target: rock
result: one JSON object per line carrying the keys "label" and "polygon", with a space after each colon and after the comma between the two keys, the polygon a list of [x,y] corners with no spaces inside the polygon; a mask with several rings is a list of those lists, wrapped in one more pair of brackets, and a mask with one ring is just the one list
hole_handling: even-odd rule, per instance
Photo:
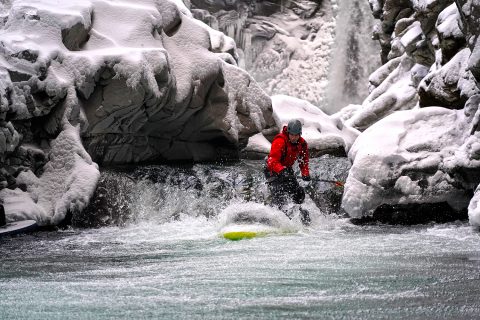
{"label": "rock", "polygon": [[467,207],[471,197],[471,190],[476,186],[479,176],[480,163],[478,155],[479,135],[469,133],[475,125],[475,117],[470,113],[465,114],[463,110],[452,110],[435,107],[397,112],[376,123],[359,136],[348,155],[353,163],[346,182],[342,205],[347,213],[354,218],[377,215],[384,221],[397,221],[396,217],[384,217],[390,215],[396,215],[412,221],[426,221],[432,217],[408,217],[404,214],[415,207],[420,209],[411,212],[420,213],[431,205],[433,209],[427,209],[425,216],[436,210],[435,204],[444,203],[443,207],[444,217],[439,213],[437,221],[451,217],[460,217]]}
{"label": "rock", "polygon": [[462,85],[465,85],[465,81],[460,81],[463,79],[468,79],[470,73],[467,69],[468,58],[470,55],[470,49],[466,48],[459,52],[446,64],[436,71],[428,74],[422,81],[418,90],[419,98],[419,103],[421,107],[432,106],[441,106],[454,109],[462,109],[469,97],[468,94],[472,94],[476,93],[462,90]]}
{"label": "rock", "polygon": [[468,214],[469,220],[472,226],[474,226],[478,228],[480,227],[480,214],[479,197],[480,195],[479,188],[478,185],[471,200],[468,207]]}
{"label": "rock", "polygon": [[441,49],[442,57],[441,63],[444,65],[453,57],[466,46],[466,37],[460,27],[462,24],[461,17],[456,4],[451,4],[439,14],[436,24],[436,28],[439,42],[439,48]]}
{"label": "rock", "polygon": [[[238,159],[240,150],[246,145],[249,136],[274,126],[270,98],[247,73],[237,67],[238,54],[233,40],[194,19],[182,2],[166,0],[146,2],[141,6],[128,2],[110,2],[87,0],[72,4],[67,2],[34,4],[17,1],[15,5],[2,7],[8,15],[8,23],[0,23],[2,38],[0,50],[4,63],[0,67],[0,158],[12,171],[2,177],[0,188],[21,186],[18,192],[5,191],[2,196],[25,200],[32,204],[19,215],[36,219],[41,224],[60,224],[69,214],[73,217],[87,205],[98,178],[98,168],[92,160],[105,165],[157,161]],[[18,32],[31,35],[28,41],[19,40]],[[66,141],[70,143],[61,151],[55,146]],[[29,176],[26,182],[18,182],[18,174],[22,180]],[[15,213],[6,209],[7,216]],[[71,131],[78,130],[79,137]]]}
{"label": "rock", "polygon": [[123,175],[119,175],[114,172],[107,171],[103,173],[97,185],[96,189],[88,206],[82,211],[77,212],[73,214],[70,221],[72,226],[82,228],[95,228],[114,225],[117,226],[124,226],[126,222],[132,215],[130,204],[131,204],[134,196],[133,192],[135,185],[135,181],[130,178],[127,174]]}
{"label": "rock", "polygon": [[305,188],[306,192],[323,214],[330,214],[343,215],[345,211],[340,207],[344,189],[343,184],[345,181],[351,165],[347,157],[338,157],[329,155],[325,155],[312,161],[311,168],[311,172],[315,172],[317,174],[312,174],[313,178],[311,183]]}
{"label": "rock", "polygon": [[[419,68],[415,61],[405,53],[398,61],[393,61],[391,66],[386,65],[385,69],[372,75],[375,79],[371,79],[377,83],[381,83],[372,90],[370,94],[363,103],[361,108],[357,109],[351,117],[345,123],[359,130],[364,130],[373,124],[397,110],[401,110],[413,108],[417,102],[418,98],[416,88],[416,81],[413,75]],[[390,69],[394,70],[382,81],[381,81],[385,74]]]}
{"label": "rock", "polygon": [[444,202],[438,203],[430,203],[387,205],[381,205],[373,212],[372,216],[351,219],[352,223],[357,224],[382,223],[396,225],[407,225],[424,224],[433,222],[438,223],[443,223],[461,220],[465,220],[468,218],[466,210],[457,211]]}
{"label": "rock", "polygon": [[3,203],[0,203],[0,227],[5,226],[6,224],[6,219]]}

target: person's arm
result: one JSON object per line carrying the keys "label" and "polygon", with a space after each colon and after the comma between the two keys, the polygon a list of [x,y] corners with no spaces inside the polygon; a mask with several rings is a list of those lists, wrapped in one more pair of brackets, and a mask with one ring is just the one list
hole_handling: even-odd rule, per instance
{"label": "person's arm", "polygon": [[286,168],[281,164],[281,162],[282,152],[285,147],[285,141],[280,138],[276,138],[272,143],[271,149],[267,161],[267,165],[269,169],[270,170],[278,174],[279,173]]}
{"label": "person's arm", "polygon": [[303,178],[310,177],[309,170],[309,155],[308,146],[306,142],[305,142],[303,143],[302,144],[302,149],[300,153],[299,160],[299,165],[301,172]]}

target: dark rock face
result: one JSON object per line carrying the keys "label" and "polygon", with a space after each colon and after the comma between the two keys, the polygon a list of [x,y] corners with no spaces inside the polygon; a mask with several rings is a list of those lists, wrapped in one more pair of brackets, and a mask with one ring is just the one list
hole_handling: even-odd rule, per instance
{"label": "dark rock face", "polygon": [[330,214],[343,215],[344,211],[341,207],[341,202],[343,194],[344,185],[351,165],[347,158],[331,156],[323,156],[318,160],[312,162],[310,166],[313,178],[311,183],[305,188],[306,192],[314,202],[319,209],[325,214]]}
{"label": "dark rock face", "polygon": [[0,203],[0,227],[6,225],[6,218],[4,208],[2,203]]}
{"label": "dark rock face", "polygon": [[444,202],[440,203],[434,203],[399,205],[383,205],[377,208],[371,216],[359,218],[351,219],[352,223],[357,224],[381,223],[397,225],[407,225],[424,224],[432,222],[439,223],[444,223],[459,220],[466,220],[468,215],[466,210],[458,211],[454,209]]}
{"label": "dark rock face", "polygon": [[134,197],[132,190],[134,190],[135,182],[128,175],[120,176],[108,171],[103,173],[99,181],[96,189],[88,206],[81,212],[77,212],[72,214],[68,223],[75,227],[86,228],[107,226],[112,225],[123,226],[130,217],[132,213],[129,206],[132,202]]}

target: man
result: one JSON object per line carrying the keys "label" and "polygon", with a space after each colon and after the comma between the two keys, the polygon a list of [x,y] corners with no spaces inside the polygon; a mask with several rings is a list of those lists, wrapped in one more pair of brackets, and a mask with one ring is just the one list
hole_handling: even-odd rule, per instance
{"label": "man", "polygon": [[[305,191],[299,184],[295,176],[292,166],[298,160],[303,180],[310,181],[309,168],[309,155],[307,142],[301,137],[302,129],[302,123],[298,120],[291,120],[288,124],[288,126],[284,126],[282,132],[275,137],[272,143],[271,150],[267,160],[266,175],[272,199],[272,203],[280,208],[287,202],[288,198],[292,199],[294,203],[299,204],[303,203],[305,196]],[[303,209],[303,219],[306,219],[305,214]]]}

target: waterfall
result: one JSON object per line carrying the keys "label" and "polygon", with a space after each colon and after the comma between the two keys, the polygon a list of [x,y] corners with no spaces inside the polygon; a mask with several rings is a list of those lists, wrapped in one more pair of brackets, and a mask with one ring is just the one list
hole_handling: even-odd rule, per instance
{"label": "waterfall", "polygon": [[248,71],[268,94],[285,94],[309,101],[328,113],[333,113],[349,104],[360,104],[368,95],[368,76],[380,66],[380,45],[371,39],[374,22],[372,13],[367,0],[291,1],[284,0],[275,2],[269,1],[248,3],[241,1],[235,2],[235,6],[224,6],[224,10],[216,11],[203,3],[195,2],[202,8],[191,11],[200,19],[231,37],[236,41],[239,51],[239,65]]}
{"label": "waterfall", "polygon": [[333,113],[345,106],[349,104],[361,104],[363,100],[368,96],[368,76],[381,65],[380,56],[380,48],[379,44],[371,39],[372,30],[374,22],[372,14],[367,1],[363,0],[339,0],[335,20],[336,20],[335,39],[334,46],[332,50],[329,79],[329,83],[327,87],[326,98],[327,104],[322,108],[329,113]]}

